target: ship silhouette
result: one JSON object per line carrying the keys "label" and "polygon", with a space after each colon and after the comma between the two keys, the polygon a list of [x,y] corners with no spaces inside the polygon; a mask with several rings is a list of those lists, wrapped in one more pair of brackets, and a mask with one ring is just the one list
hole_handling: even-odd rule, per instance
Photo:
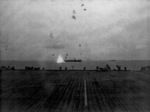
{"label": "ship silhouette", "polygon": [[82,62],[82,60],[80,59],[67,59],[63,61],[67,62]]}

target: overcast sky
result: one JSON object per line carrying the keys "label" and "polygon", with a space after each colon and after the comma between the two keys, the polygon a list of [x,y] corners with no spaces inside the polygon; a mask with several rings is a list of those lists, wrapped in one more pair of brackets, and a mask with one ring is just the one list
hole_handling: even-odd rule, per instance
{"label": "overcast sky", "polygon": [[1,60],[46,60],[55,61],[60,54],[65,58],[67,55],[67,59],[71,59],[96,60],[110,60],[114,59],[123,60],[139,60],[143,60],[150,59],[150,0],[0,0],[0,48],[1,52],[0,57]]}

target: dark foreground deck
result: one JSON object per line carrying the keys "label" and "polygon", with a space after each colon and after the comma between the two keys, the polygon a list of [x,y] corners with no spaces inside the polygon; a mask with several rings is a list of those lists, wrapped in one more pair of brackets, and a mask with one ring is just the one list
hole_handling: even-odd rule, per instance
{"label": "dark foreground deck", "polygon": [[150,83],[149,82],[150,78],[148,73],[133,72],[111,72],[77,71],[19,71],[2,71],[1,76],[1,112],[150,112],[149,105],[149,95],[149,87]]}

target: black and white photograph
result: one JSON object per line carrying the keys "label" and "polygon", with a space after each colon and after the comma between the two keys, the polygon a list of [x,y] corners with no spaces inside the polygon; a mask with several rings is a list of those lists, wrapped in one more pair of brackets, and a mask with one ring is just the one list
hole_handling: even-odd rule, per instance
{"label": "black and white photograph", "polygon": [[0,112],[150,112],[150,0],[0,0]]}

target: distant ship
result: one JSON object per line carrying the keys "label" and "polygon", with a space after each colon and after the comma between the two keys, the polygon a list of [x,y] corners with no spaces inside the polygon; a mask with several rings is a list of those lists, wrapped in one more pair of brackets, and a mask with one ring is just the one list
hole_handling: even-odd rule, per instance
{"label": "distant ship", "polygon": [[63,60],[66,62],[82,62],[82,60],[78,59],[80,60],[74,59],[72,60]]}

